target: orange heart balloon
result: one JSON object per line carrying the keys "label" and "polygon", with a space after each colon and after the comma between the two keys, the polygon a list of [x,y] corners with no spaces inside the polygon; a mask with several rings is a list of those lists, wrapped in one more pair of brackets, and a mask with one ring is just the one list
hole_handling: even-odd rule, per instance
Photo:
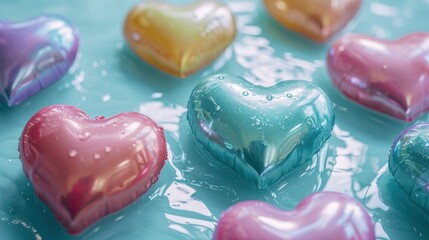
{"label": "orange heart balloon", "polygon": [[304,35],[317,42],[322,42],[326,41],[346,26],[356,13],[361,5],[361,0],[278,0],[263,0],[267,10],[272,16],[275,19],[287,28]]}
{"label": "orange heart balloon", "polygon": [[236,34],[235,20],[232,14],[227,7],[215,1],[200,1],[190,5],[174,5],[152,2],[139,4],[130,11],[125,21],[124,28],[124,34],[131,48],[144,60],[150,64],[166,72],[183,78],[204,67],[218,57],[227,47],[233,40]]}

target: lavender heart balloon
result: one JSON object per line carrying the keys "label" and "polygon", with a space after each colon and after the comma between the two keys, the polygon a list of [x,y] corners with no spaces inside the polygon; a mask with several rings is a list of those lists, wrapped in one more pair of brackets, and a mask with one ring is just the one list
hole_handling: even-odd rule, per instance
{"label": "lavender heart balloon", "polygon": [[73,63],[77,54],[79,42],[78,32],[69,22],[61,18],[53,16],[42,16],[26,21],[13,23],[5,21],[0,21],[0,101],[10,106],[17,105],[30,96],[33,95],[59,79],[66,73]]}
{"label": "lavender heart balloon", "polygon": [[321,192],[310,195],[299,204],[295,210],[289,211],[283,211],[267,203],[258,201],[249,201],[236,204],[223,213],[220,219],[215,232],[215,240],[259,239],[282,240],[290,239],[299,240],[307,240],[311,239],[326,240],[337,239],[335,240],[363,239],[368,240],[375,239],[375,229],[371,218],[365,209],[359,202],[348,196],[340,193],[332,192]]}
{"label": "lavender heart balloon", "polygon": [[418,206],[429,215],[429,122],[412,126],[401,133],[396,140],[395,140],[391,149],[389,160],[389,170],[397,184],[410,200]]}

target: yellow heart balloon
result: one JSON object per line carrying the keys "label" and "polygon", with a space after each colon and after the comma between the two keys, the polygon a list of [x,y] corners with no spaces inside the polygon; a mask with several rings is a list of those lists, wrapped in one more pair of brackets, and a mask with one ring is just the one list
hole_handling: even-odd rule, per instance
{"label": "yellow heart balloon", "polygon": [[345,27],[357,12],[361,4],[361,0],[264,0],[264,3],[267,10],[272,16],[275,19],[287,28],[304,35],[317,42],[322,42],[326,41]]}
{"label": "yellow heart balloon", "polygon": [[137,5],[130,11],[125,21],[124,28],[124,34],[131,48],[144,60],[150,64],[166,72],[183,78],[204,67],[210,63],[220,55],[228,46],[233,40],[236,34],[236,29],[234,16],[226,6],[216,1],[201,1],[188,5],[172,5],[165,3],[150,2]]}

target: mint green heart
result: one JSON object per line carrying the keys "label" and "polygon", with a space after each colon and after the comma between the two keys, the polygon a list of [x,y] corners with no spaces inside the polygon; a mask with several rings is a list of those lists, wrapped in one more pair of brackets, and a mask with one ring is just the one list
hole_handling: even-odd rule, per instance
{"label": "mint green heart", "polygon": [[271,87],[256,86],[237,76],[223,74],[210,77],[200,82],[194,89],[190,97],[187,116],[191,129],[197,140],[214,158],[230,167],[247,181],[255,185],[260,189],[264,189],[276,182],[290,170],[310,159],[317,153],[324,143],[330,136],[334,123],[333,105],[325,93],[315,85],[307,81],[293,80],[283,82]]}

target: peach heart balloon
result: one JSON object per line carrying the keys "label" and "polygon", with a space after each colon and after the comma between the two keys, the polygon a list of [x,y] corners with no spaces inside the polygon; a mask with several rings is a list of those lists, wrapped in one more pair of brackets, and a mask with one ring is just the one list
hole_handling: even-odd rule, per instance
{"label": "peach heart balloon", "polygon": [[264,3],[268,12],[280,23],[287,28],[304,35],[317,42],[323,42],[329,39],[347,25],[347,24],[354,16],[358,10],[361,4],[361,0],[287,0],[264,0]]}
{"label": "peach heart balloon", "polygon": [[111,118],[98,117],[94,120],[90,119],[83,111],[71,106],[59,105],[44,108],[35,114],[27,123],[20,138],[19,151],[25,174],[32,183],[36,194],[52,211],[70,233],[77,234],[99,219],[128,205],[149,189],[157,180],[167,156],[166,144],[163,129],[146,116],[133,112],[119,114]]}
{"label": "peach heart balloon", "polygon": [[131,48],[145,61],[161,70],[176,76],[183,78],[195,72],[209,64],[221,54],[233,40],[236,34],[235,20],[232,14],[227,7],[215,1],[201,1],[190,5],[171,5],[163,3],[150,2],[137,5],[130,11],[125,21],[124,28],[124,34]]}

